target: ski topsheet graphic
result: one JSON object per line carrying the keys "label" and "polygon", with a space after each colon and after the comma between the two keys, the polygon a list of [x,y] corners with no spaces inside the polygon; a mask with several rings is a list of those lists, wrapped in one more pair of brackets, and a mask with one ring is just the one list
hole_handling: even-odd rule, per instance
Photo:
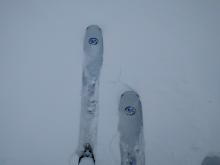
{"label": "ski topsheet graphic", "polygon": [[121,96],[121,97],[119,105],[119,123],[118,128],[120,136],[120,145],[121,161],[121,165],[144,165],[145,163],[144,141],[143,130],[143,122],[142,109],[141,102],[137,93],[133,91],[125,91]]}
{"label": "ski topsheet graphic", "polygon": [[88,144],[90,145],[93,151],[94,157],[96,156],[96,145],[97,133],[98,111],[98,93],[99,81],[100,71],[102,66],[103,60],[103,41],[102,32],[100,28],[96,25],[92,25],[87,27],[85,36],[84,41],[84,54],[83,67],[82,82],[81,105],[80,132],[79,137],[78,154],[80,157],[85,148],[85,145]]}

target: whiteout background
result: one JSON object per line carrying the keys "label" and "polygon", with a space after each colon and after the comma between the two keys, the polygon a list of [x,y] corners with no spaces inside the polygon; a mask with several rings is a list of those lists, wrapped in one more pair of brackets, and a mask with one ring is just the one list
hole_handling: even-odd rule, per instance
{"label": "whiteout background", "polygon": [[143,106],[146,153],[146,165],[199,165],[206,155],[220,153],[220,84],[220,0],[192,0],[180,1],[176,0],[120,1],[103,1],[45,0],[19,0],[0,0],[0,7],[0,160],[0,165],[69,165],[71,156],[77,148],[79,126],[83,48],[83,39],[86,26],[97,23],[103,29],[104,43],[104,62],[100,82],[100,103],[97,163],[109,165],[120,164],[117,129],[118,101],[121,91],[129,86],[136,90],[140,94]]}

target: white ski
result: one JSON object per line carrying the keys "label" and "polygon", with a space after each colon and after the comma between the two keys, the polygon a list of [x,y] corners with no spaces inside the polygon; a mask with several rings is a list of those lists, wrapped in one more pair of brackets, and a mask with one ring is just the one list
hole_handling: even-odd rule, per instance
{"label": "white ski", "polygon": [[85,144],[89,144],[92,148],[94,157],[96,156],[96,145],[97,133],[98,111],[98,93],[99,81],[100,71],[102,66],[103,60],[103,41],[102,32],[100,28],[96,25],[92,25],[88,27],[87,26],[84,42],[84,53],[82,81],[82,88],[81,105],[80,132],[79,136],[78,155],[80,157],[85,149]]}
{"label": "white ski", "polygon": [[141,102],[137,93],[133,91],[125,91],[121,96],[120,102],[119,105],[119,123],[118,128],[120,136],[120,145],[121,161],[121,165],[144,165],[145,163],[144,139],[143,132],[143,122],[142,109]]}

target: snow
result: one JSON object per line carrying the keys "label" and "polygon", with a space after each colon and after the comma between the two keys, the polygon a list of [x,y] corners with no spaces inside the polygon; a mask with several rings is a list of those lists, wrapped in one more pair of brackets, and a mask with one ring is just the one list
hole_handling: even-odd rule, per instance
{"label": "snow", "polygon": [[104,60],[100,78],[99,101],[99,118],[97,148],[97,165],[105,164],[109,165],[120,164],[117,127],[118,123],[118,104],[121,91],[132,88],[138,92],[141,98],[143,108],[146,165],[186,165],[199,165],[207,155],[219,155],[220,149],[220,133],[219,129],[220,103],[220,50],[219,46],[220,40],[219,1],[190,0],[182,1],[163,0],[149,1],[135,1],[127,0],[97,1],[52,0],[25,1],[1,0],[0,5],[0,111],[0,165],[34,165],[59,164],[68,165],[74,162],[76,149],[78,144],[81,103],[83,44],[85,29],[89,24],[97,24],[103,29],[104,45]]}

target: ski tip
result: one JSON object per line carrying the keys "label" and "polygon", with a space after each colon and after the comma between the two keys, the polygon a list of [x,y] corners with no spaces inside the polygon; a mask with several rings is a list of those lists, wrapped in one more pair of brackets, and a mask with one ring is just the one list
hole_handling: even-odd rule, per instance
{"label": "ski tip", "polygon": [[216,155],[212,156],[206,156],[203,160],[201,165],[219,165],[220,163],[220,157]]}
{"label": "ski tip", "polygon": [[125,97],[137,97],[135,98],[139,99],[139,96],[137,92],[133,91],[126,91],[121,94],[121,99]]}
{"label": "ski tip", "polygon": [[90,30],[97,30],[101,31],[101,28],[97,25],[90,25],[89,26],[88,25],[86,29],[87,31]]}
{"label": "ski tip", "polygon": [[129,116],[133,116],[139,111],[141,111],[141,102],[138,94],[136,93],[138,92],[132,91],[127,91],[123,93],[122,93],[119,105],[119,110],[123,112],[125,112],[125,114]]}
{"label": "ski tip", "polygon": [[87,27],[85,35],[84,46],[84,50],[89,53],[91,54],[92,53],[99,54],[97,55],[103,54],[103,39],[102,32],[101,28],[97,25],[91,25]]}

